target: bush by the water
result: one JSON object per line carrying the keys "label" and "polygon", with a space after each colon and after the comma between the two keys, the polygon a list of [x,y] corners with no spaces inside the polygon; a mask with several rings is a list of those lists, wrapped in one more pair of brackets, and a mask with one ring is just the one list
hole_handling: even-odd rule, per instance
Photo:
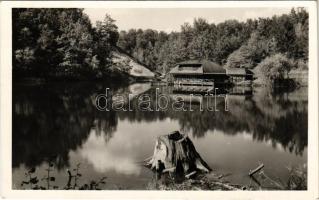
{"label": "bush by the water", "polygon": [[282,54],[275,54],[275,55],[267,57],[260,63],[256,66],[255,71],[256,75],[258,78],[256,82],[257,82],[262,85],[266,85],[272,83],[277,80],[283,80],[287,78],[288,76],[288,72],[295,67],[295,64],[293,60]]}

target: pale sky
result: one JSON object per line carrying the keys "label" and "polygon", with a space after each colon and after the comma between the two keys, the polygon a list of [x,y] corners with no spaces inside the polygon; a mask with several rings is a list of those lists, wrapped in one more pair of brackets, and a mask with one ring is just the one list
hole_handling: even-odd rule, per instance
{"label": "pale sky", "polygon": [[112,18],[116,20],[116,24],[120,30],[128,30],[132,28],[137,29],[139,28],[144,29],[154,29],[160,31],[164,31],[168,32],[180,30],[180,26],[186,22],[192,23],[194,18],[205,18],[210,23],[219,23],[229,19],[236,19],[240,21],[244,21],[249,18],[270,17],[274,15],[279,15],[290,12],[291,7],[279,7],[275,8],[111,8],[107,9],[101,8],[88,8],[84,10],[94,25],[97,20],[103,20],[105,13],[108,13]]}

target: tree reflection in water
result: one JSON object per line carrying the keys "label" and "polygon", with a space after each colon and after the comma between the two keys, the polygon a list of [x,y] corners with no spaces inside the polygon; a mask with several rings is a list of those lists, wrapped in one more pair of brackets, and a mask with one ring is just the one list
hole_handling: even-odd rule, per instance
{"label": "tree reflection in water", "polygon": [[[275,93],[264,89],[255,90],[251,96],[227,95],[228,111],[223,111],[224,101],[220,100],[217,105],[220,111],[216,112],[205,110],[201,112],[197,104],[192,105],[194,111],[190,112],[174,111],[170,108],[166,111],[140,111],[133,102],[133,111],[127,112],[114,111],[104,112],[98,111],[94,105],[95,96],[104,92],[106,87],[112,88],[112,94],[127,94],[132,93],[132,88],[135,96],[139,94],[138,88],[142,88],[140,92],[150,94],[152,98],[151,104],[155,103],[155,88],[146,87],[126,87],[118,88],[103,84],[81,83],[70,83],[66,84],[52,84],[33,86],[13,85],[13,169],[23,164],[28,167],[38,166],[45,162],[54,162],[58,170],[69,166],[69,152],[78,148],[87,140],[92,129],[94,129],[97,135],[104,135],[105,140],[111,140],[116,131],[120,119],[132,122],[153,122],[157,120],[162,121],[169,118],[178,121],[182,130],[191,134],[196,138],[204,137],[208,131],[219,130],[228,135],[235,135],[244,131],[250,134],[255,141],[270,141],[274,148],[280,143],[286,151],[301,155],[307,146],[307,89],[301,89],[296,91]],[[173,94],[170,87],[161,87],[160,92],[169,95]],[[136,101],[135,97],[132,101]]]}

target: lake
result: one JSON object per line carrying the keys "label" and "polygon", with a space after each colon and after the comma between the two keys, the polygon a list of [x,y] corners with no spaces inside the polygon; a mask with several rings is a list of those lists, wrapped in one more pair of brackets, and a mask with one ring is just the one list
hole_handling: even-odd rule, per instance
{"label": "lake", "polygon": [[[50,164],[50,176],[54,177],[49,184],[51,189],[76,189],[81,185],[106,177],[105,182],[98,187],[102,189],[147,189],[149,184],[154,180],[154,173],[139,163],[152,155],[157,137],[177,130],[188,135],[199,153],[212,169],[214,173],[227,174],[227,179],[234,183],[246,185],[255,184],[248,176],[249,170],[256,168],[261,162],[265,165],[264,170],[267,175],[286,182],[289,174],[287,167],[307,164],[308,124],[308,88],[301,88],[291,91],[271,91],[261,88],[248,89],[244,88],[232,88],[225,93],[225,97],[216,101],[216,111],[200,110],[201,103],[208,101],[210,97],[198,96],[192,97],[193,101],[185,103],[185,108],[192,107],[193,111],[178,111],[169,106],[167,110],[154,111],[145,111],[138,109],[138,97],[144,94],[149,95],[152,106],[155,104],[156,90],[171,99],[180,94],[174,88],[167,86],[153,86],[149,83],[137,83],[127,86],[117,86],[100,83],[80,82],[82,83],[52,83],[37,85],[13,84],[13,120],[12,149],[13,189],[30,189],[30,184],[20,184],[31,177],[25,172],[35,167],[35,172],[30,175],[38,178],[37,184],[47,188],[47,170]],[[127,96],[131,94],[132,99],[122,101],[126,106],[130,104],[132,111],[99,111],[95,105],[95,99],[97,95],[105,93],[106,88],[110,88],[109,90],[114,102],[117,95]],[[79,173],[76,185],[68,183],[68,169],[72,174]],[[224,108],[227,103],[227,112]]]}

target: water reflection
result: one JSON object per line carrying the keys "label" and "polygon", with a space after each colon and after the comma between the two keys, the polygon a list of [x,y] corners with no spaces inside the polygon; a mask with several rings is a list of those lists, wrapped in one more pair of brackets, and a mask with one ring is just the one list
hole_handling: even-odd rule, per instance
{"label": "water reflection", "polygon": [[[12,168],[19,168],[22,164],[27,167],[39,166],[49,161],[54,162],[60,171],[70,165],[70,152],[75,152],[94,167],[94,170],[101,173],[110,170],[127,175],[141,175],[141,170],[134,162],[146,155],[138,153],[145,142],[149,142],[156,137],[153,130],[164,130],[164,126],[170,127],[173,120],[180,130],[188,133],[194,138],[206,138],[207,134],[216,131],[220,131],[225,135],[231,136],[245,133],[245,138],[250,138],[261,143],[271,144],[275,150],[279,148],[296,155],[302,155],[307,146],[307,88],[286,92],[275,92],[262,89],[256,89],[248,94],[246,89],[244,95],[238,92],[242,89],[236,89],[226,95],[228,111],[224,111],[225,101],[221,97],[217,102],[218,112],[205,110],[199,111],[199,101],[207,101],[204,97],[195,99],[191,104],[193,112],[173,111],[169,105],[167,111],[142,111],[136,108],[137,97],[132,99],[132,112],[115,111],[103,112],[97,110],[94,105],[95,96],[104,92],[106,87],[110,87],[112,94],[132,94],[136,96],[147,93],[151,96],[151,103],[154,104],[156,89],[148,84],[137,84],[126,87],[118,88],[110,85],[86,83],[70,84],[51,84],[35,86],[14,85],[13,90],[13,157]],[[119,124],[131,124],[135,123],[138,128],[136,132],[129,130],[118,130]],[[160,87],[159,92],[169,96],[176,95],[170,87]],[[145,124],[153,124],[148,129]],[[139,125],[142,121],[144,125]]]}
{"label": "water reflection", "polygon": [[[94,129],[92,129],[88,138],[86,141],[78,151],[82,158],[86,159],[89,163],[93,165],[94,169],[98,172],[102,173],[111,170],[113,170],[118,173],[129,175],[139,175],[140,169],[137,164],[132,157],[125,155],[126,152],[130,152],[126,150],[123,152],[123,148],[128,148],[130,151],[134,151],[132,144],[131,146],[132,138],[128,137],[122,137],[120,141],[111,141],[108,143],[110,138],[106,137],[106,135],[97,134],[99,133]],[[120,149],[118,149],[118,145],[124,147]]]}

